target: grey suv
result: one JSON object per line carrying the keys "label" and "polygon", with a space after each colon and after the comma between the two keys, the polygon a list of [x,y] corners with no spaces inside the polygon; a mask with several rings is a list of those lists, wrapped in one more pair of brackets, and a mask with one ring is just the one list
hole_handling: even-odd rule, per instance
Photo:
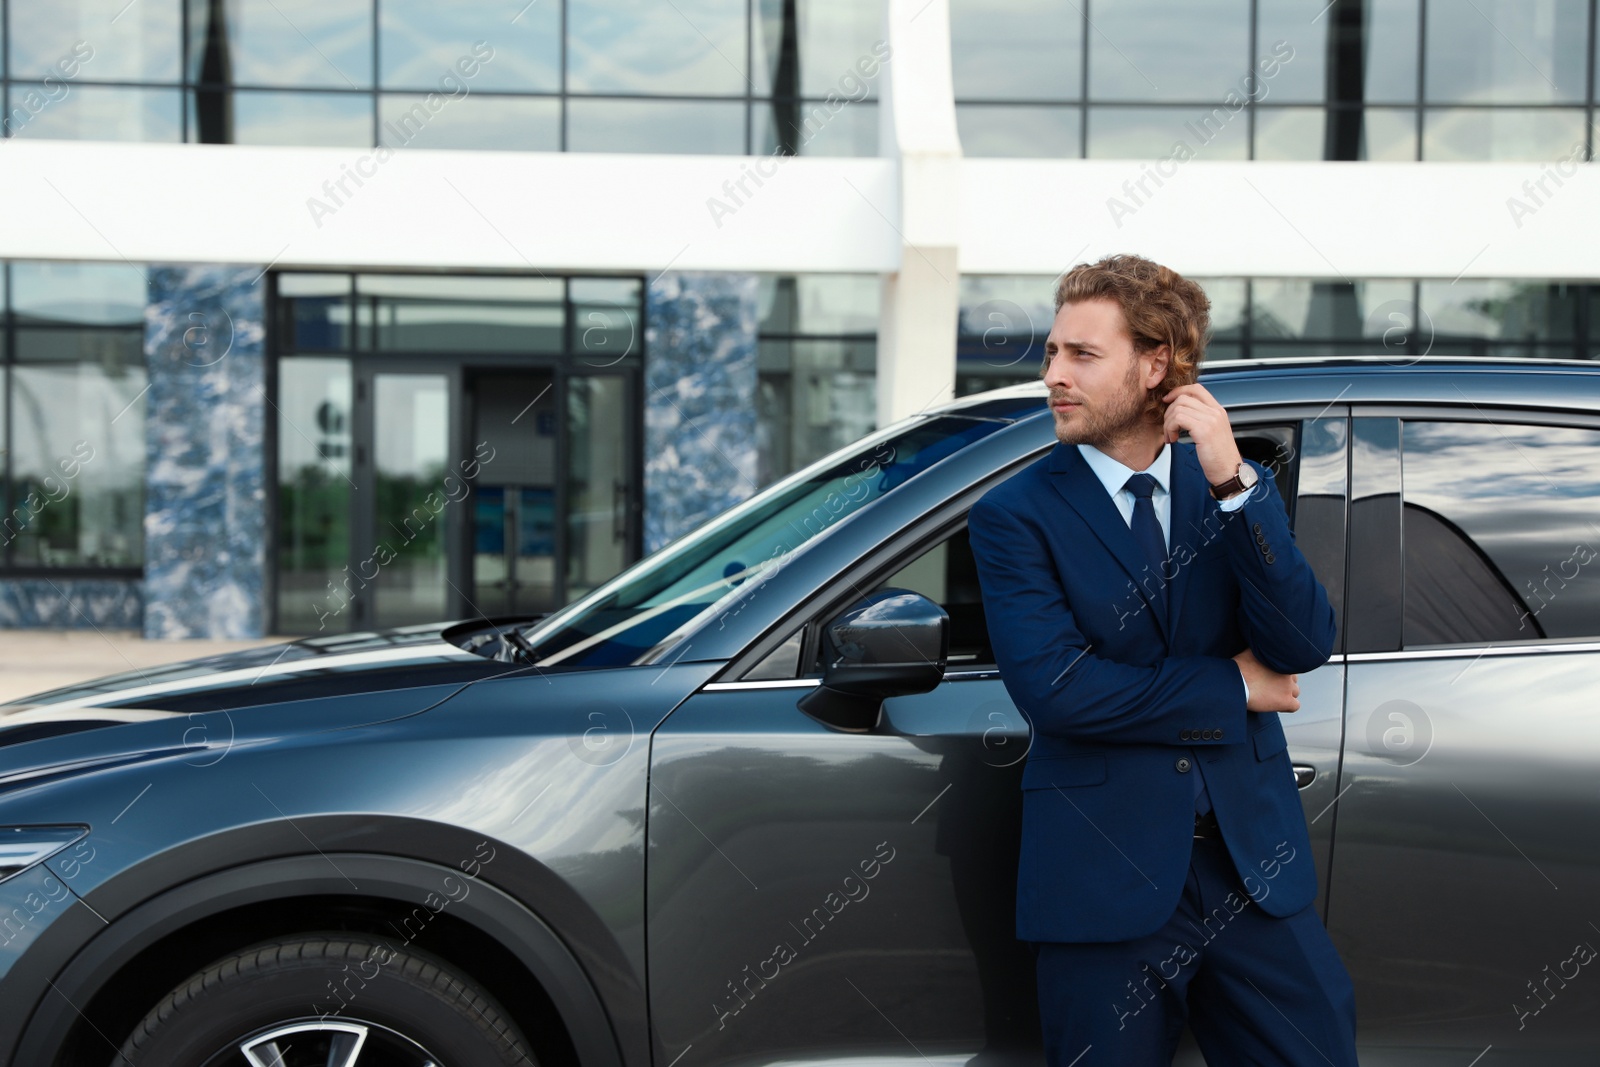
{"label": "grey suv", "polygon": [[[0,1064],[189,1067],[441,1067],[534,1061],[590,1067],[717,1067],[871,1059],[886,1066],[1040,1061],[1031,955],[1013,935],[1021,772],[1031,736],[997,673],[971,557],[964,514],[980,494],[1054,445],[1041,385],[977,395],[884,430],[765,491],[557,614],[306,641],[72,687],[0,711]],[[1592,1064],[1599,1042],[1600,977],[1588,973],[1600,932],[1600,366],[1580,362],[1354,358],[1213,365],[1202,380],[1231,413],[1244,453],[1272,470],[1297,536],[1338,611],[1338,645],[1329,664],[1302,678],[1302,711],[1283,718],[1314,844],[1322,911],[1356,983],[1364,1064]]]}

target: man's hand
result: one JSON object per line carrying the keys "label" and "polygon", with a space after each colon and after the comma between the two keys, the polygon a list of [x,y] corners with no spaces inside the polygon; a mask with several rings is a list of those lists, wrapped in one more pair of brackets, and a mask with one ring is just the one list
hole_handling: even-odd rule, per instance
{"label": "man's hand", "polygon": [[1188,431],[1195,445],[1197,458],[1209,483],[1215,485],[1225,482],[1237,473],[1242,459],[1236,444],[1226,410],[1204,387],[1197,383],[1174,388],[1162,400],[1167,405],[1164,417],[1164,440],[1169,443],[1176,442],[1181,431]]}
{"label": "man's hand", "polygon": [[1232,658],[1240,667],[1249,691],[1248,710],[1252,712],[1294,712],[1300,709],[1298,678],[1296,674],[1281,674],[1261,664],[1250,649],[1246,649]]}

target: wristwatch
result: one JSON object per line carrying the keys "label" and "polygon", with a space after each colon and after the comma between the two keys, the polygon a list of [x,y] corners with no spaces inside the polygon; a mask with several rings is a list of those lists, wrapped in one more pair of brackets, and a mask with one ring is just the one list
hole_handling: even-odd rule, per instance
{"label": "wristwatch", "polygon": [[1257,484],[1258,476],[1254,468],[1241,461],[1234,475],[1224,482],[1210,486],[1210,492],[1214,499],[1221,501],[1252,488]]}

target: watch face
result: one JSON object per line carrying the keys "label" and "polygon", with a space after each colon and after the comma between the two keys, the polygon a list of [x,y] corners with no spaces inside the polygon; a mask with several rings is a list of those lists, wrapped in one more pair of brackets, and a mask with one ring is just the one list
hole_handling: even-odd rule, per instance
{"label": "watch face", "polygon": [[1258,482],[1258,475],[1254,468],[1248,463],[1242,463],[1238,476],[1242,485],[1247,488],[1252,487]]}

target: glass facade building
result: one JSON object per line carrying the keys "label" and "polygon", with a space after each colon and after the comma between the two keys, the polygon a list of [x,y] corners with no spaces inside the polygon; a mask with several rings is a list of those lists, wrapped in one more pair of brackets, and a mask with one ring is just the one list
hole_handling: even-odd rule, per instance
{"label": "glass facade building", "polygon": [[1591,159],[1595,97],[1593,5],[1584,0],[1199,0],[1178,4],[1152,0],[1115,0],[1088,6],[1033,0],[952,0],[954,86],[964,149],[969,156],[1160,159],[1181,142],[1202,158],[1247,160],[1422,161],[1547,160],[1578,150]]}
{"label": "glass facade building", "polygon": [[[1152,195],[1142,175],[1175,160],[1244,166],[1236,174],[1406,174],[1447,193],[1488,172],[1499,182],[1463,201],[1498,225],[1482,247],[1561,242],[1538,217],[1594,155],[1597,18],[1594,0],[942,0],[917,18],[949,18],[951,94],[938,102],[889,91],[901,53],[880,5],[830,0],[549,0],[451,4],[381,0],[0,0],[0,131],[32,196],[0,241],[0,626],[119,626],[167,637],[336,632],[465,616],[535,614],[562,605],[734,501],[875,428],[887,410],[885,365],[940,375],[951,352],[904,352],[889,328],[901,300],[893,260],[924,262],[954,321],[954,394],[1036,379],[1052,315],[1053,261],[995,268],[996,256],[930,258],[906,233],[897,112],[949,110],[958,161],[1108,212],[1111,240]],[[1501,270],[1396,244],[1399,267],[1341,271],[1320,247],[1292,256],[1209,216],[1182,224],[1260,252],[1175,265],[1203,283],[1212,301],[1212,360],[1351,354],[1600,358],[1600,258]],[[257,209],[215,184],[227,167],[242,187],[253,171],[283,175],[301,231],[248,236]],[[683,216],[610,224],[654,188],[670,188]],[[186,190],[194,207],[140,226],[155,182]],[[862,212],[844,231],[804,206],[835,194]],[[26,233],[29,208],[61,211],[63,242]],[[1080,175],[1113,173],[1124,216]],[[1257,193],[1306,242],[1303,213]],[[593,198],[550,181],[581,166]],[[390,214],[375,225],[359,217],[387,194]],[[403,157],[376,182],[368,164]]]}
{"label": "glass facade building", "polygon": [[[400,0],[142,0],[122,11],[98,0],[10,0],[6,113],[38,101],[61,101],[14,127],[16,136],[232,144],[549,151],[763,154],[875,155],[875,87],[855,69],[878,38],[880,15],[873,5],[693,0],[668,5],[638,0],[551,0],[455,4]],[[806,119],[832,93],[848,94],[857,104],[825,128]]]}

